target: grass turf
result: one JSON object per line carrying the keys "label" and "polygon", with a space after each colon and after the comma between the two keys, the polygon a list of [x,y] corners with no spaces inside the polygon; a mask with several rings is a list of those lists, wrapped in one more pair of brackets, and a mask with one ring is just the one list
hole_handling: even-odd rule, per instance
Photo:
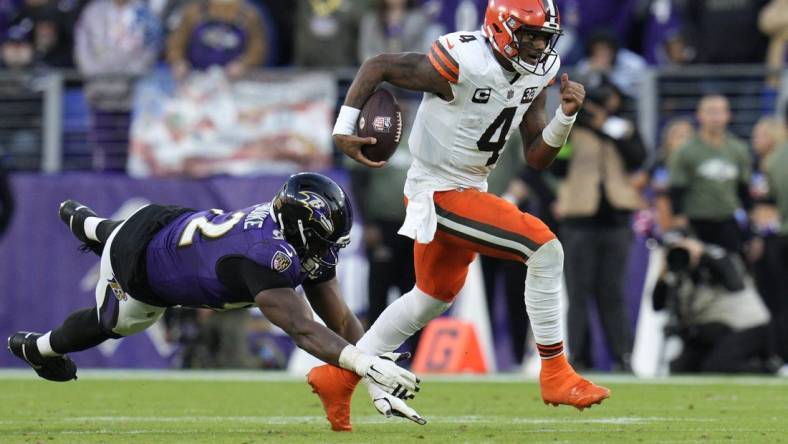
{"label": "grass turf", "polygon": [[541,404],[536,383],[512,380],[487,382],[483,379],[447,381],[426,378],[420,397],[410,404],[429,420],[429,425],[419,426],[401,419],[386,419],[374,412],[364,390],[357,390],[353,403],[354,431],[350,433],[331,433],[318,401],[306,383],[286,378],[272,379],[224,377],[178,378],[178,371],[163,379],[144,375],[118,378],[86,373],[76,382],[62,384],[0,374],[0,443],[73,443],[118,442],[151,443],[367,442],[385,443],[392,442],[581,442],[628,443],[651,442],[753,442],[788,443],[788,379],[730,378],[683,379],[646,383],[621,378],[604,381],[613,391],[612,399],[583,413],[567,407],[553,408]]}

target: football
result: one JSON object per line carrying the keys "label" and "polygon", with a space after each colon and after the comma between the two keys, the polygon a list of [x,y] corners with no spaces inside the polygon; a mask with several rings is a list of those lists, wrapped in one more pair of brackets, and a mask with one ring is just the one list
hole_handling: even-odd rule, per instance
{"label": "football", "polygon": [[373,145],[366,145],[362,147],[362,153],[372,161],[384,161],[389,159],[396,150],[401,138],[402,130],[402,114],[398,103],[392,94],[387,90],[381,88],[374,92],[367,100],[361,110],[357,124],[357,133],[359,137],[374,137],[378,141]]}

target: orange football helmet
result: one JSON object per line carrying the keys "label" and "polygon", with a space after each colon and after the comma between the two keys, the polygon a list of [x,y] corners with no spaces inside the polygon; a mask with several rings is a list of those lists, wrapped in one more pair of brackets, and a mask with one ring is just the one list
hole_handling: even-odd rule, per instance
{"label": "orange football helmet", "polygon": [[[558,59],[558,55],[555,49],[555,44],[562,33],[559,14],[553,0],[490,0],[487,7],[482,31],[491,45],[497,52],[511,62],[515,70],[521,73],[527,73],[541,75],[547,74]],[[548,34],[547,46],[533,64],[522,58],[520,52],[520,43],[515,34],[520,29],[544,33]]]}

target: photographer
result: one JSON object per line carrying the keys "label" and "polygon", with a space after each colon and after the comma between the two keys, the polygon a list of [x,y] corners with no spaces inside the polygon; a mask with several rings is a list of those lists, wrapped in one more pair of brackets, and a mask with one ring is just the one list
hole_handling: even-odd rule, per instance
{"label": "photographer", "polygon": [[[588,79],[586,102],[579,114],[567,145],[566,173],[559,186],[557,200],[557,215],[561,223],[560,236],[564,247],[567,290],[569,303],[568,318],[569,348],[573,365],[581,368],[590,366],[589,301],[594,299],[613,357],[615,370],[629,371],[632,342],[632,327],[624,298],[625,272],[633,237],[631,222],[632,213],[642,205],[637,172],[645,161],[647,154],[634,123],[618,116],[625,96],[604,76]],[[561,176],[559,161],[553,171]]]}
{"label": "photographer", "polygon": [[718,373],[774,373],[780,365],[771,358],[768,335],[769,313],[756,292],[750,278],[745,276],[743,264],[738,255],[732,254],[719,246],[706,244],[674,231],[666,234],[663,240],[667,248],[666,266],[655,287],[653,297],[654,310],[669,310],[670,320],[666,328],[666,336],[677,335],[682,339],[683,349],[679,357],[670,363],[671,373],[713,372]]}

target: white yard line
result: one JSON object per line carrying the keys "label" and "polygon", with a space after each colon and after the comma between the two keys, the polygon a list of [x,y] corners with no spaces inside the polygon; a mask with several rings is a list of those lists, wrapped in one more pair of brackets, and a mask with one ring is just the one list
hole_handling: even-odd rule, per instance
{"label": "white yard line", "polygon": [[[79,369],[78,374],[80,380],[174,380],[197,381],[249,381],[272,382],[305,382],[305,376],[293,375],[288,372],[243,370],[165,370],[115,369]],[[609,384],[688,385],[730,384],[735,385],[788,385],[788,377],[764,376],[679,376],[660,378],[640,378],[629,375],[600,374],[585,375],[596,382]],[[424,382],[481,383],[536,383],[537,379],[525,377],[519,374],[504,374],[485,375],[423,375]],[[33,371],[25,369],[0,369],[0,381],[8,379],[39,379]]]}
{"label": "white yard line", "polygon": [[[239,423],[264,425],[321,424],[325,422],[324,416],[311,415],[307,416],[191,416],[143,416],[103,415],[101,416],[86,416],[58,418],[52,422],[67,423],[140,423]],[[501,416],[466,415],[464,416],[429,416],[429,422],[433,424],[524,424],[543,425],[588,424],[639,425],[660,422],[714,422],[720,419],[707,418],[657,417],[641,417],[635,416],[581,419],[577,418],[524,418]],[[397,419],[388,419],[379,415],[353,417],[353,424],[380,424],[391,423]],[[15,424],[38,423],[38,420],[2,420],[0,424]]]}

